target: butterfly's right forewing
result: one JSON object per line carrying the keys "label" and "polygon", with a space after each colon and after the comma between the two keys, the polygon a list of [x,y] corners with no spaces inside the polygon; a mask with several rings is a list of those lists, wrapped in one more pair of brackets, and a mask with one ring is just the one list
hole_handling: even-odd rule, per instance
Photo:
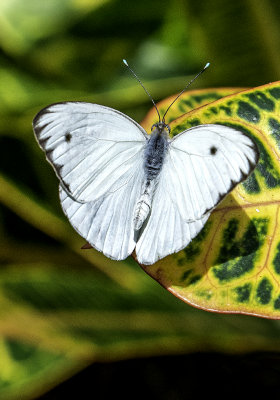
{"label": "butterfly's right forewing", "polygon": [[201,230],[209,217],[211,211],[223,198],[229,192],[252,172],[258,161],[259,153],[254,141],[240,131],[221,125],[201,125],[185,131],[170,141],[168,150],[153,199],[151,214],[146,226],[142,233],[136,247],[136,253],[138,261],[143,264],[153,264],[159,259],[178,251],[187,246],[190,242]]}
{"label": "butterfly's right forewing", "polygon": [[259,157],[258,149],[254,141],[242,132],[227,126],[219,125],[209,124],[194,127],[180,134],[173,139],[170,144],[170,151],[168,160],[169,166],[168,170],[169,190],[172,201],[177,203],[182,218],[186,221],[196,220],[206,213],[212,210],[223,198],[228,193],[238,184],[247,178],[257,164]]}

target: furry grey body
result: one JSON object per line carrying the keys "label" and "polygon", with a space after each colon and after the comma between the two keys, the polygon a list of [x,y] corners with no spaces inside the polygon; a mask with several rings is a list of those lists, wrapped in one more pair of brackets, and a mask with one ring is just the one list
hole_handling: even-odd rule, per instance
{"label": "furry grey body", "polygon": [[144,154],[144,162],[145,178],[147,182],[154,180],[158,175],[162,167],[168,145],[167,137],[159,131],[160,130],[155,129],[156,132],[151,134],[151,136],[148,141]]}
{"label": "furry grey body", "polygon": [[134,226],[135,230],[139,230],[148,216],[150,211],[154,192],[157,183],[157,179],[163,166],[164,160],[168,147],[168,133],[164,124],[156,124],[147,143],[144,153],[144,175],[145,177],[142,186],[142,193],[136,205],[134,213]]}

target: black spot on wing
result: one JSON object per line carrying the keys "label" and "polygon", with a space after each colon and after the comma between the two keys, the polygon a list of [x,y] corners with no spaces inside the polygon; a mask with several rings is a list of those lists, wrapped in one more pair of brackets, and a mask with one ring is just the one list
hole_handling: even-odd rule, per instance
{"label": "black spot on wing", "polygon": [[71,133],[67,132],[65,135],[65,141],[69,143],[71,141],[72,137]]}
{"label": "black spot on wing", "polygon": [[214,146],[213,145],[210,149],[210,153],[211,155],[215,155],[216,154],[218,149]]}

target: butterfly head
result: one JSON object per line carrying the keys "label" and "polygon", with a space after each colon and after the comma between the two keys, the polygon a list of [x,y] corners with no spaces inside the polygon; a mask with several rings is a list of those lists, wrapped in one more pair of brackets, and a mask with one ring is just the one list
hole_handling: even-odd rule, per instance
{"label": "butterfly head", "polygon": [[151,126],[151,133],[163,136],[168,137],[170,133],[170,129],[169,125],[165,123],[165,119],[166,115],[171,107],[177,100],[187,89],[198,76],[200,75],[209,67],[210,63],[207,63],[204,67],[186,86],[175,98],[168,107],[165,112],[162,118],[153,98],[144,86],[141,81],[132,69],[131,69],[126,60],[123,60],[124,63],[136,79],[140,84],[146,93],[150,98],[153,104],[158,115],[159,121],[159,122]]}
{"label": "butterfly head", "polygon": [[168,137],[170,133],[170,129],[169,125],[162,121],[159,122],[154,124],[153,124],[151,128],[151,132],[154,134],[163,135]]}

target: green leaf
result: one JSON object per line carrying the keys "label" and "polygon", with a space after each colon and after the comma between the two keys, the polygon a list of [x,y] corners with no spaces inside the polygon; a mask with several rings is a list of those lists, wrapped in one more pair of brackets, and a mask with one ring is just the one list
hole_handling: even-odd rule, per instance
{"label": "green leaf", "polygon": [[[206,310],[227,313],[240,313],[280,319],[280,244],[279,240],[280,232],[279,218],[280,196],[280,108],[279,104],[280,94],[280,82],[276,82],[230,95],[188,112],[175,120],[174,113],[182,110],[185,106],[193,108],[195,99],[205,99],[209,96],[215,97],[211,90],[201,91],[201,94],[185,93],[178,101],[177,108],[170,117],[171,135],[175,135],[187,128],[201,124],[215,123],[234,127],[253,137],[260,151],[260,159],[257,167],[251,176],[243,183],[238,185],[220,204],[214,211],[202,231],[183,251],[165,258],[152,266],[142,266],[146,272],[179,298],[195,306]],[[144,126],[157,120],[153,109],[144,122]],[[165,109],[170,103],[170,98],[160,103],[160,109]],[[217,99],[221,96],[217,91]]]}

